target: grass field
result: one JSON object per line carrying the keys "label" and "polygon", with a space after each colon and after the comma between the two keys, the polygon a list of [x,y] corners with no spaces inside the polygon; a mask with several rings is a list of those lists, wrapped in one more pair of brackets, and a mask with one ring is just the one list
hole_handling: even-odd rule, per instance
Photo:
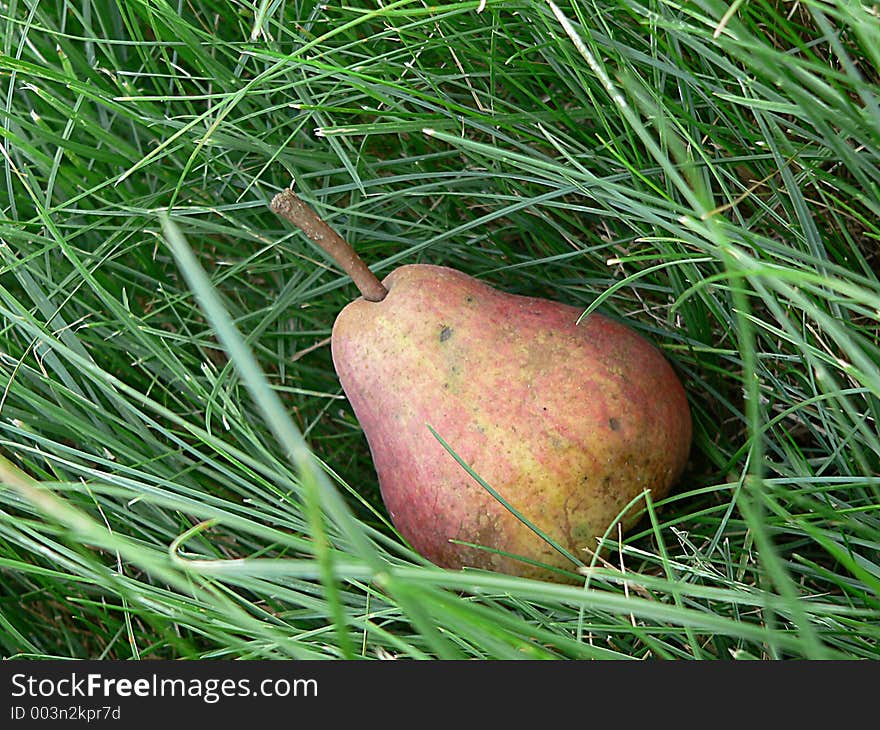
{"label": "grass field", "polygon": [[[0,650],[3,657],[160,658],[658,658],[689,659],[880,658],[880,20],[876,3],[841,0],[649,0],[317,3],[310,0],[135,0],[46,3],[12,0],[0,3]],[[432,262],[455,267],[510,292],[547,297],[622,318],[661,348],[683,378],[692,409],[696,436],[686,475],[669,498],[638,503],[644,519],[572,586],[479,572],[438,570],[410,550],[387,521],[366,443],[331,366],[328,335],[336,314],[356,293],[351,281],[298,232],[268,211],[268,200],[294,180],[298,190],[382,276],[401,263]]]}

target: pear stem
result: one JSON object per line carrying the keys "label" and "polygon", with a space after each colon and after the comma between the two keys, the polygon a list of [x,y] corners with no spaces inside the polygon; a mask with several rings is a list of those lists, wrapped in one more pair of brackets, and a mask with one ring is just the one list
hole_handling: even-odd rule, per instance
{"label": "pear stem", "polygon": [[376,302],[382,301],[386,296],[388,291],[351,246],[308,205],[290,189],[285,189],[274,197],[270,205],[273,212],[284,218],[297,227],[313,242],[329,255],[352,279],[364,298],[369,301]]}

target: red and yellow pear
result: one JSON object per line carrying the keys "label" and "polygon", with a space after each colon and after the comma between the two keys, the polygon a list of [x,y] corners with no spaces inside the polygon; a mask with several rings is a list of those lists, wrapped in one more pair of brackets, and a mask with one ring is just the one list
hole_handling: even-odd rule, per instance
{"label": "red and yellow pear", "polygon": [[[289,189],[274,198],[272,209],[298,226],[350,274],[363,294],[340,311],[332,329],[331,348],[335,370],[369,444],[383,499],[393,524],[416,551],[441,567],[475,567],[535,578],[560,579],[574,567],[569,554],[588,562],[598,540],[619,519],[624,530],[630,528],[639,511],[624,508],[647,489],[655,500],[667,495],[685,468],[691,441],[691,417],[684,390],[672,367],[657,349],[633,329],[595,312],[581,319],[582,309],[546,299],[509,294],[452,268],[424,264],[402,265],[380,282],[351,248]],[[499,494],[501,501],[475,479],[459,460]]]}

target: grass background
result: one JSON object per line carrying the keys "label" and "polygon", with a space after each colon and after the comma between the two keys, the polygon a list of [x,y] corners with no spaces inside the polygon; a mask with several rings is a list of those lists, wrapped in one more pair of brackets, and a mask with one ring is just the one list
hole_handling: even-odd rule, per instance
{"label": "grass background", "polygon": [[[870,3],[826,1],[450,2],[315,3],[308,0],[121,0],[117,3],[12,1],[0,4],[0,314],[0,653],[6,657],[181,658],[877,658],[880,633],[880,351],[877,344],[880,313],[880,19]],[[578,586],[551,585],[487,573],[440,571],[406,549],[386,520],[363,435],[340,391],[329,357],[329,327],[355,287],[300,235],[268,212],[267,201],[295,178],[298,189],[381,275],[403,262],[434,262],[456,267],[512,292],[548,297],[623,318],[663,349],[683,377],[696,423],[693,456],[680,487],[663,503],[641,502],[644,519]]]}

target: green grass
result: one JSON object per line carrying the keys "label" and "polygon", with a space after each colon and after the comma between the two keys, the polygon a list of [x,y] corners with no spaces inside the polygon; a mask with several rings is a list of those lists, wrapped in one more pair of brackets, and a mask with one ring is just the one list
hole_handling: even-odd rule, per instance
{"label": "green grass", "polygon": [[[225,0],[36,3],[16,0],[0,4],[0,454],[0,654],[5,657],[218,658],[880,658],[880,74],[880,20],[874,5],[844,0],[576,2],[321,3]],[[695,421],[695,443],[687,474],[670,498],[636,504],[645,517],[578,585],[553,585],[474,571],[442,572],[406,548],[386,519],[365,441],[334,375],[327,344],[334,316],[356,292],[348,279],[266,205],[293,178],[299,191],[382,275],[404,261],[450,264],[511,292],[549,297],[624,319],[661,348],[683,376]]]}

